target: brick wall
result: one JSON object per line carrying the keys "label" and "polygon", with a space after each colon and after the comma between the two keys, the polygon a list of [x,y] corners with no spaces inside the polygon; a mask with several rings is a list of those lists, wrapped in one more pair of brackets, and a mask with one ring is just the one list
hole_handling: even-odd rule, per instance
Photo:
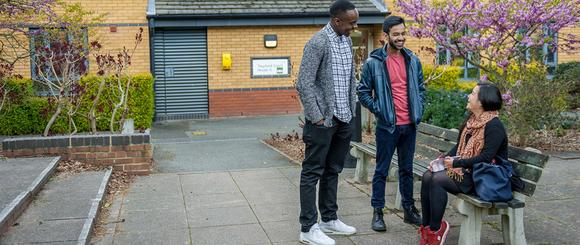
{"label": "brick wall", "polygon": [[297,96],[296,89],[291,89],[271,90],[251,90],[225,91],[220,91],[214,90],[209,92],[209,99],[210,107],[209,111],[211,117],[239,116],[262,115],[291,114],[301,112],[301,106]]}
{"label": "brick wall", "polygon": [[[150,72],[150,60],[148,27],[146,16],[147,4],[148,0],[89,0],[64,0],[68,3],[80,3],[84,10],[93,11],[95,15],[104,15],[100,26],[94,26],[89,28],[89,43],[94,40],[99,40],[103,45],[103,51],[108,51],[114,55],[125,47],[129,48],[133,47],[135,35],[141,26],[144,29],[143,40],[132,59],[132,64],[129,70],[131,74],[140,73],[146,73]],[[24,59],[16,64],[15,71],[26,77],[30,77],[30,59]],[[90,71],[94,73],[96,69],[95,61],[91,59],[89,62]],[[109,26],[117,26],[117,32],[109,32]],[[23,40],[23,42],[28,42],[28,40]]]}
{"label": "brick wall", "polygon": [[5,139],[2,143],[2,152],[5,157],[53,156],[60,156],[65,160],[76,160],[84,163],[105,166],[112,166],[115,171],[122,171],[138,175],[146,175],[150,173],[153,164],[152,151],[149,134],[134,134],[132,135],[83,135],[65,136],[17,138]]}

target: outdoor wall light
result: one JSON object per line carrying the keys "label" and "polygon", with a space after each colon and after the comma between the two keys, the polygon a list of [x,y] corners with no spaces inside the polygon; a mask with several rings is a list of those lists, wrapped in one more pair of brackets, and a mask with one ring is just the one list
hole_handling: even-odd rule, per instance
{"label": "outdoor wall light", "polygon": [[273,48],[277,47],[277,35],[275,34],[268,34],[264,35],[264,46],[267,48]]}
{"label": "outdoor wall light", "polygon": [[232,62],[231,53],[222,53],[222,69],[225,70],[230,70],[232,66]]}

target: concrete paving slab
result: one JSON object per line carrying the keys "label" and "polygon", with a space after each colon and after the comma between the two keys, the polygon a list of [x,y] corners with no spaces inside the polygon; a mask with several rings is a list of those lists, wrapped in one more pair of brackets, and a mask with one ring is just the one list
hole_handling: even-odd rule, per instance
{"label": "concrete paving slab", "polygon": [[257,217],[260,222],[286,221],[297,224],[300,211],[299,204],[293,202],[291,203],[267,204],[258,204],[252,205],[252,209],[253,209]]}
{"label": "concrete paving slab", "polygon": [[184,193],[201,194],[209,194],[230,193],[234,193],[239,191],[237,185],[233,180],[231,175],[227,172],[220,172],[218,173],[188,174],[180,175],[180,179],[182,187]]}
{"label": "concrete paving slab", "polygon": [[148,231],[152,232],[160,229],[162,224],[162,228],[166,230],[177,229],[186,229],[187,227],[186,213],[184,209],[179,210],[167,210],[161,211],[157,210],[139,211],[124,211],[121,216],[125,221],[118,224],[117,230],[121,232],[144,232]]}
{"label": "concrete paving slab", "polygon": [[371,206],[370,205],[370,199],[366,198],[365,199],[357,198],[349,198],[347,199],[338,199],[337,201],[339,209],[338,210],[338,214],[341,216],[351,215],[368,214],[372,214],[373,211]]}
{"label": "concrete paving slab", "polygon": [[57,165],[58,158],[52,157],[45,157],[43,158],[18,158],[4,159],[0,160],[0,232],[6,229],[21,213],[30,202],[33,196],[37,194],[40,189],[53,173]]}
{"label": "concrete paving slab", "polygon": [[250,224],[254,224],[259,223],[254,214],[254,213],[250,207],[246,205],[247,206],[242,206],[222,208],[208,208],[188,210],[187,219],[188,217],[188,223],[190,228],[205,227],[218,226],[235,225]]}
{"label": "concrete paving slab", "polygon": [[262,227],[263,227],[272,243],[293,242],[297,241],[299,238],[299,232],[300,226],[298,222],[277,221],[273,222],[268,222],[262,223]]}
{"label": "concrete paving slab", "polygon": [[205,208],[225,208],[243,206],[247,206],[248,203],[244,196],[239,192],[234,192],[232,193],[203,194],[185,193],[185,204],[188,210],[193,210]]}
{"label": "concrete paving slab", "polygon": [[419,236],[414,232],[388,232],[384,233],[378,233],[366,235],[357,235],[349,237],[355,244],[360,245],[386,245],[384,244],[391,245],[414,245],[419,244]]}
{"label": "concrete paving slab", "polygon": [[[378,232],[372,230],[371,228],[372,212],[371,214],[347,215],[339,215],[339,219],[346,224],[353,226],[357,229],[357,235],[370,234],[374,234]],[[404,223],[400,217],[396,215],[392,214],[385,214],[384,219],[389,233],[393,232],[397,232],[408,231],[416,228],[414,226]]]}
{"label": "concrete paving slab", "polygon": [[[220,118],[204,120],[171,121],[169,122],[156,122],[151,131],[151,135],[154,143],[181,140],[206,140],[227,139],[252,138],[264,138],[275,132],[284,133],[288,133],[295,131],[301,134],[301,130],[298,119],[299,115],[281,115],[279,116],[263,116],[249,117],[227,118]],[[207,133],[204,135],[196,136],[186,135],[186,131],[201,131]]]}
{"label": "concrete paving slab", "polygon": [[13,244],[24,244],[50,242],[59,242],[76,241],[81,231],[86,219],[75,219],[71,220],[40,220],[33,224],[25,224],[11,227],[7,233],[0,239],[0,244],[4,245]]}
{"label": "concrete paving slab", "polygon": [[228,140],[203,142],[156,144],[154,148],[155,171],[165,173],[210,171],[239,169],[276,167],[293,165],[288,159],[266,146],[257,139],[249,139],[245,140]]}
{"label": "concrete paving slab", "polygon": [[166,210],[164,209],[173,210],[178,210],[184,208],[183,199],[181,196],[158,196],[150,195],[152,196],[138,195],[132,195],[124,198],[123,203],[123,207],[125,210],[136,211],[161,210]]}
{"label": "concrete paving slab", "polygon": [[[336,244],[341,245],[354,245],[354,244],[350,239],[349,237],[345,236],[331,236],[332,239],[334,239]],[[298,238],[297,237],[295,241],[280,242],[276,242],[272,244],[274,245],[303,245],[303,243],[298,242]]]}
{"label": "concrete paving slab", "polygon": [[224,226],[216,227],[207,227],[191,229],[192,244],[206,245],[218,244],[223,245],[254,244],[259,245],[271,244],[271,243],[262,227],[258,224],[245,224],[243,225]]}
{"label": "concrete paving slab", "polygon": [[182,196],[181,184],[178,175],[157,175],[155,176],[143,176],[135,180],[128,192],[129,195],[143,196],[147,197],[152,196]]}
{"label": "concrete paving slab", "polygon": [[[18,225],[10,227],[9,229],[0,239],[0,244],[40,243],[77,241],[84,230],[88,228],[94,217],[90,212],[98,207],[93,207],[95,200],[101,200],[101,191],[104,191],[104,185],[103,181],[107,181],[111,171],[89,171],[73,174],[75,175],[60,175],[53,178],[47,183],[28,208],[16,222]],[[92,190],[88,187],[92,185]]]}
{"label": "concrete paving slab", "polygon": [[231,174],[233,178],[236,182],[239,182],[245,180],[254,180],[277,179],[285,179],[285,176],[280,172],[279,168],[268,168],[266,169],[260,169],[241,171],[231,172]]}
{"label": "concrete paving slab", "polygon": [[128,232],[123,232],[116,234],[114,240],[114,244],[131,245],[156,245],[161,244],[182,245],[197,244],[190,242],[190,235],[188,229],[163,229],[155,231],[142,231],[127,233]]}

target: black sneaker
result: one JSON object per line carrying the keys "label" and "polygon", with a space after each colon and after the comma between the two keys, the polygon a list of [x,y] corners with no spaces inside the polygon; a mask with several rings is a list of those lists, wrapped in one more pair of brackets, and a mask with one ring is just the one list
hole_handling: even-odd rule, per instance
{"label": "black sneaker", "polygon": [[385,232],[386,230],[386,225],[383,218],[383,212],[382,208],[374,208],[372,223],[372,228],[374,231],[381,232]]}
{"label": "black sneaker", "polygon": [[413,224],[419,226],[421,223],[421,217],[417,208],[413,205],[408,208],[404,209],[404,222],[407,223]]}

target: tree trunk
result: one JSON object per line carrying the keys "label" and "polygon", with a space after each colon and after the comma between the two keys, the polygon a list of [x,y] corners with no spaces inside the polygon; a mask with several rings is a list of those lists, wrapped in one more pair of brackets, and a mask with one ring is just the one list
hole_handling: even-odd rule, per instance
{"label": "tree trunk", "polygon": [[63,105],[62,104],[59,99],[57,103],[57,109],[55,113],[54,113],[46,126],[44,131],[43,136],[48,136],[49,132],[50,129],[56,120],[57,118],[60,114],[62,110]]}
{"label": "tree trunk", "polygon": [[95,111],[98,104],[99,99],[105,84],[106,78],[107,77],[103,77],[99,85],[99,87],[97,93],[97,94],[89,111],[88,116],[92,133],[95,134],[97,133],[96,120],[96,118]]}

